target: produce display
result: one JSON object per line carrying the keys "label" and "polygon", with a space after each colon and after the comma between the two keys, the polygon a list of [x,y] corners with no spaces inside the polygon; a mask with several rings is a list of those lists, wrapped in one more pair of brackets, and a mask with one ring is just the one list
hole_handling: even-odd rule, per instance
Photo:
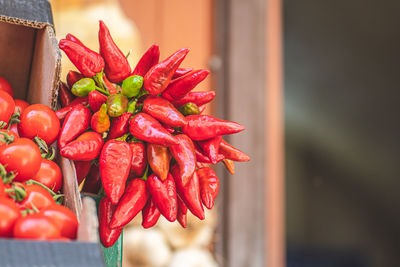
{"label": "produce display", "polygon": [[62,173],[59,166],[53,161],[56,152],[50,145],[56,141],[60,130],[60,122],[55,112],[45,105],[39,104],[29,105],[25,100],[13,99],[14,92],[8,81],[0,76],[0,238],[34,239],[43,240],[72,240],[77,238],[78,221],[73,212],[64,206],[60,205],[62,198],[60,192],[62,184]]}
{"label": "produce display", "polygon": [[187,226],[186,216],[188,210],[201,220],[205,219],[204,206],[211,210],[219,190],[219,181],[217,175],[209,166],[222,161],[230,172],[234,173],[234,161],[250,161],[249,156],[223,140],[221,136],[237,133],[245,129],[242,125],[202,114],[206,104],[214,99],[215,91],[191,91],[208,76],[209,71],[179,68],[189,51],[185,48],[178,50],[167,58],[159,61],[160,51],[158,45],[152,45],[141,58],[133,70],[129,64],[126,57],[116,45],[106,25],[101,20],[98,35],[100,52],[98,53],[88,48],[76,37],[68,33],[66,38],[59,41],[59,46],[80,72],[70,70],[66,78],[67,83],[62,85],[59,92],[59,99],[62,107],[56,113],[62,124],[58,140],[58,147],[61,155],[75,162],[78,184],[82,183],[82,191],[103,196],[99,206],[99,218],[100,240],[105,247],[111,247],[120,235],[123,227],[142,211],[143,227],[148,228],[154,226],[162,214],[170,222],[177,220],[183,227]]}

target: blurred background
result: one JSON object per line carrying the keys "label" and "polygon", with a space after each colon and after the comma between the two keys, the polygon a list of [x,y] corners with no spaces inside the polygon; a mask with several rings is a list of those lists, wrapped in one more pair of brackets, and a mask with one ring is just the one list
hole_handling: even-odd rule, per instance
{"label": "blurred background", "polygon": [[[140,216],[126,229],[124,238],[124,266],[236,266],[266,266],[271,267],[296,266],[350,266],[354,267],[387,266],[400,266],[400,258],[396,244],[400,234],[397,228],[400,223],[399,206],[400,170],[398,162],[400,158],[400,127],[397,122],[400,93],[398,89],[398,69],[400,40],[398,11],[400,2],[395,0],[374,1],[350,0],[321,1],[315,0],[200,0],[51,0],[58,39],[71,32],[94,50],[98,49],[97,33],[99,19],[104,20],[122,51],[130,54],[129,59],[133,67],[144,51],[154,43],[159,43],[162,59],[183,46],[192,49],[182,67],[207,68],[213,73],[195,90],[216,90],[217,98],[207,109],[207,113],[246,125],[246,131],[231,137],[229,141],[252,157],[251,163],[238,163],[234,177],[221,168],[217,168],[221,183],[217,208],[206,214],[206,220],[201,222],[192,217],[187,230],[161,219],[153,230],[142,230]],[[62,80],[72,66],[64,55]]]}

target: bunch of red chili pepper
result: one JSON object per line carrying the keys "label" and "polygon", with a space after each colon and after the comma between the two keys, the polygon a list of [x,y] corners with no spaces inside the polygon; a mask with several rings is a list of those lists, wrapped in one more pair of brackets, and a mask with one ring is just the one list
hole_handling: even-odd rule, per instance
{"label": "bunch of red chili pepper", "polygon": [[164,60],[159,61],[160,54],[158,45],[151,46],[132,70],[125,56],[114,42],[105,24],[100,20],[99,41],[100,53],[91,50],[70,33],[59,42],[59,46],[81,73],[70,71],[67,77],[67,85],[63,84],[60,89],[60,101],[63,108],[56,113],[63,122],[58,141],[61,156],[75,161],[77,177],[79,184],[84,180],[83,191],[93,193],[104,192],[99,209],[100,237],[104,247],[112,246],[119,236],[123,226],[128,223],[142,210],[143,228],[153,227],[161,215],[171,222],[177,220],[183,227],[187,226],[186,217],[188,209],[201,220],[205,218],[203,204],[209,209],[213,207],[219,188],[219,182],[215,173],[208,165],[223,161],[230,172],[234,174],[233,161],[250,161],[249,156],[230,145],[222,139],[223,135],[233,134],[244,130],[243,126],[234,122],[221,120],[207,115],[201,115],[207,103],[215,97],[215,92],[191,92],[210,73],[206,70],[183,69],[179,67],[190,50],[180,49]]}

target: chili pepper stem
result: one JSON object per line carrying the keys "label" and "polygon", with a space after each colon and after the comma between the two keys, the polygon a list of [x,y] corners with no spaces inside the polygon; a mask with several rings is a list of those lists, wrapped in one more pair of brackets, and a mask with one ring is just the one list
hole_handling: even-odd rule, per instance
{"label": "chili pepper stem", "polygon": [[110,96],[110,93],[104,90],[99,87],[95,86],[95,90],[96,90],[103,94],[107,96]]}

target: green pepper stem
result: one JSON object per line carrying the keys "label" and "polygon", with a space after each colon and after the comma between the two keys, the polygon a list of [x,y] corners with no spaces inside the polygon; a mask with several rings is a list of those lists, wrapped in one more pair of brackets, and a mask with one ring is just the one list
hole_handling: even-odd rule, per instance
{"label": "green pepper stem", "polygon": [[95,86],[95,90],[96,90],[107,96],[111,95],[110,94],[110,93],[104,90],[99,87]]}

